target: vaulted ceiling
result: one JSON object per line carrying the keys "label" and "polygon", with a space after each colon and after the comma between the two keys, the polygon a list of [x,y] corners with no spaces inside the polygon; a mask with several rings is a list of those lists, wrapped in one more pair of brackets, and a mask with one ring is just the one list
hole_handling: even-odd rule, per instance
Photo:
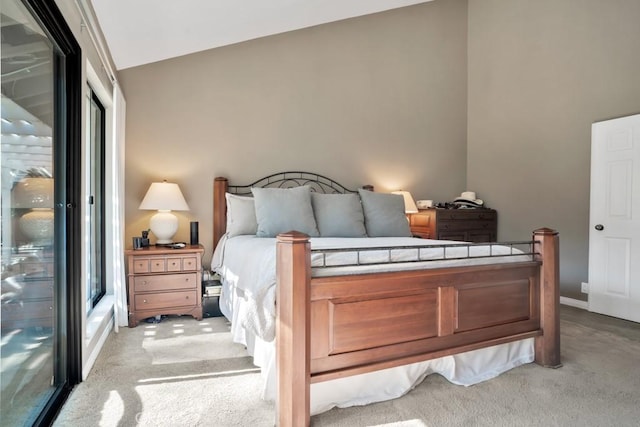
{"label": "vaulted ceiling", "polygon": [[432,0],[182,0],[90,0],[95,12],[117,69],[124,69],[213,48],[294,30],[425,2]]}

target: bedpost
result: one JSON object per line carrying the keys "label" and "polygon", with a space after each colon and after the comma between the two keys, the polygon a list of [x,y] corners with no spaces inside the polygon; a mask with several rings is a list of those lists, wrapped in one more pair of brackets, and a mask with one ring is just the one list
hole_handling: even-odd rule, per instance
{"label": "bedpost", "polygon": [[277,381],[276,424],[281,427],[309,426],[310,422],[310,282],[311,278],[309,237],[303,233],[292,231],[277,236],[276,259],[276,308],[277,312],[276,331],[276,361]]}
{"label": "bedpost", "polygon": [[538,259],[542,261],[540,272],[540,324],[543,334],[535,339],[535,362],[543,366],[557,368],[562,366],[560,358],[560,331],[559,308],[559,239],[557,231],[546,228],[541,228],[533,232],[533,239],[536,245],[535,250],[538,254]]}
{"label": "bedpost", "polygon": [[216,177],[214,181],[213,210],[214,214],[213,229],[213,249],[215,249],[220,239],[226,232],[226,205],[225,194],[228,189],[228,182],[227,178],[221,177]]}

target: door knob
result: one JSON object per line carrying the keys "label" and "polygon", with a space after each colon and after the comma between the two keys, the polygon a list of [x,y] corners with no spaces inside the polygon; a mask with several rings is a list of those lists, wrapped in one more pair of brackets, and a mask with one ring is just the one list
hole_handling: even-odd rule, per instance
{"label": "door knob", "polygon": [[601,231],[605,228],[604,227],[602,224],[597,224],[595,227],[596,230]]}

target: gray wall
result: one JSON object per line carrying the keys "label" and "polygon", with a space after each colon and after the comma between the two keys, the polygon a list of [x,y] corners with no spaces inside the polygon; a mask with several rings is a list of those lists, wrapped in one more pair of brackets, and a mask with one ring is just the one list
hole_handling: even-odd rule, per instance
{"label": "gray wall", "polygon": [[437,0],[433,2],[270,37],[122,71],[120,75],[127,99],[127,190],[126,203],[127,241],[146,227],[151,213],[136,210],[150,182],[166,178],[180,183],[192,210],[182,215],[177,240],[188,240],[188,220],[199,220],[208,260],[211,252],[212,177],[223,174],[243,183],[279,170],[304,169],[332,176],[352,188],[369,182],[382,191],[408,189],[416,197],[447,201],[469,188],[499,211],[499,240],[526,239],[536,227],[549,226],[561,232],[561,294],[583,300],[579,283],[587,280],[590,143],[591,122],[640,112],[640,54],[640,3],[636,0],[469,0]]}
{"label": "gray wall", "polygon": [[287,33],[121,71],[119,75],[127,99],[126,152],[126,242],[146,228],[152,212],[137,210],[150,182],[165,179],[179,183],[191,210],[178,214],[181,224],[175,240],[188,241],[189,220],[199,221],[201,242],[205,244],[207,265],[212,251],[212,185],[215,175],[229,176],[237,183],[246,183],[275,171],[304,170],[325,174],[352,188],[371,183],[380,191],[410,190],[416,199],[450,200],[465,189],[466,178],[467,42],[467,0],[438,1]]}
{"label": "gray wall", "polygon": [[499,211],[499,239],[517,239],[536,227],[547,226],[560,230],[561,248],[561,283],[563,295],[581,299],[587,297],[580,293],[580,282],[588,280],[588,247],[591,126],[593,122],[640,112],[640,2],[636,0],[508,0],[470,0],[468,12],[468,184]]}

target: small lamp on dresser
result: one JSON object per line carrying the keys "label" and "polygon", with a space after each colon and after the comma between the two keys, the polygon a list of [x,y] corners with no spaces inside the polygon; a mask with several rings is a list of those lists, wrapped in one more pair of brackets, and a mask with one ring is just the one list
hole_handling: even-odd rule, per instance
{"label": "small lamp on dresser", "polygon": [[402,190],[398,190],[400,191],[394,191],[391,193],[396,194],[403,196],[404,200],[405,208],[405,213],[407,214],[418,213],[418,209],[414,200],[410,192]]}
{"label": "small lamp on dresser", "polygon": [[139,207],[142,210],[157,210],[158,212],[150,218],[150,229],[156,238],[156,245],[167,245],[172,243],[172,239],[178,228],[178,218],[170,211],[188,211],[189,208],[182,194],[178,185],[174,183],[165,182],[156,182],[152,183],[147,192]]}

